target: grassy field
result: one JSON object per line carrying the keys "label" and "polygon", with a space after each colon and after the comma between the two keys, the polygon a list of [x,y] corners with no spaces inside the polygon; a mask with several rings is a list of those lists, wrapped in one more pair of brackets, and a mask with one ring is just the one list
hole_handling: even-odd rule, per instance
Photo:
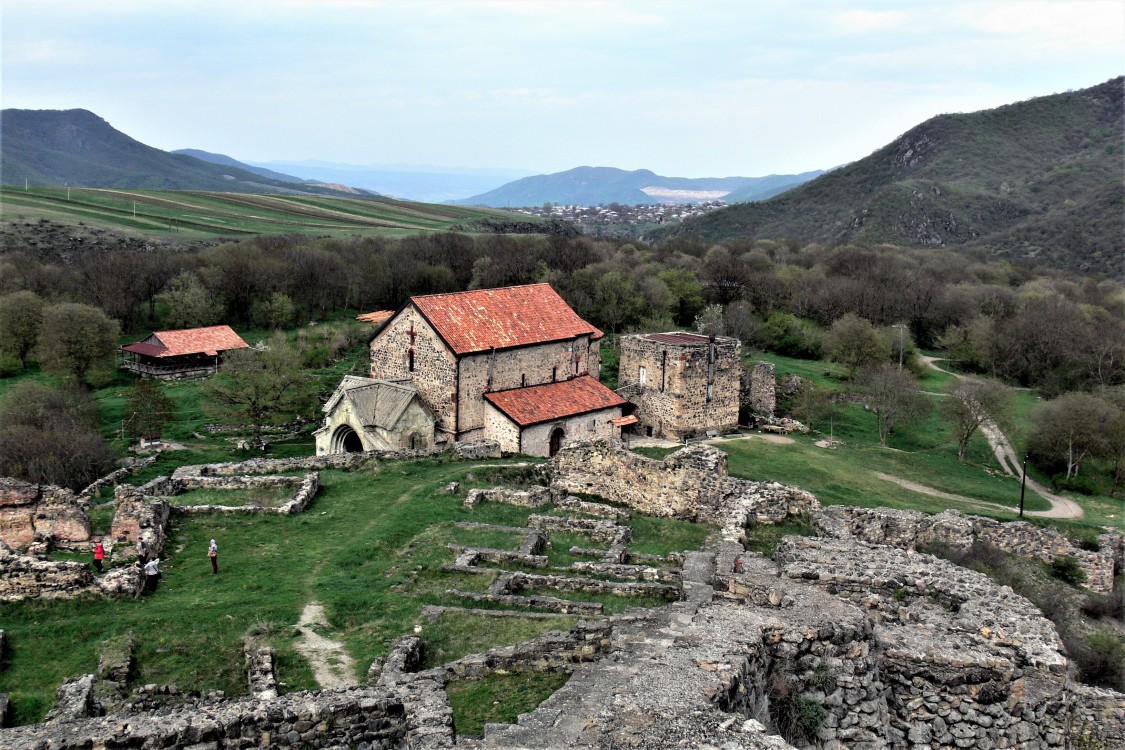
{"label": "grassy field", "polygon": [[[326,608],[332,637],[343,642],[356,661],[359,680],[373,659],[386,653],[392,640],[421,624],[428,664],[435,664],[572,625],[574,617],[514,618],[494,622],[468,613],[446,612],[432,622],[419,615],[425,604],[460,605],[447,589],[482,590],[491,582],[491,576],[445,573],[440,568],[455,556],[445,545],[454,542],[517,549],[519,536],[455,526],[460,520],[523,526],[533,509],[486,503],[470,511],[442,489],[452,480],[469,487],[490,484],[492,479],[469,463],[432,459],[410,462],[386,462],[372,472],[322,471],[322,490],[303,515],[295,517],[210,516],[175,520],[163,558],[164,579],[155,593],[140,600],[35,602],[4,605],[3,623],[9,645],[0,672],[0,692],[10,693],[17,724],[42,719],[61,680],[95,670],[101,643],[131,630],[138,641],[136,684],[171,683],[190,689],[246,693],[240,638],[251,628],[263,630],[279,654],[278,677],[285,691],[316,687],[309,667],[295,649],[295,625],[306,603],[319,600]],[[711,529],[682,522],[637,518],[638,549],[664,554],[697,546]],[[655,600],[604,597],[613,611],[662,603]],[[210,538],[219,540],[220,575],[212,577],[205,551]],[[556,548],[573,540],[557,539]]]}
{"label": "grassy field", "polygon": [[398,236],[428,231],[445,231],[460,225],[471,231],[474,223],[484,219],[517,219],[525,222],[535,218],[496,210],[411,202],[390,199],[260,195],[190,191],[123,190],[84,188],[32,188],[27,191],[9,186],[0,188],[0,218],[9,221],[35,221],[47,219],[67,224],[82,223],[90,227],[154,236],[192,238],[234,237],[261,234],[309,234],[320,236],[382,235]]}

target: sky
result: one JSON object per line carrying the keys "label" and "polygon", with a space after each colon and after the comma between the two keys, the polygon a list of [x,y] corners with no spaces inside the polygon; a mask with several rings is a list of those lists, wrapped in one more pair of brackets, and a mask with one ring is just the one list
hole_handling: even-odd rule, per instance
{"label": "sky", "polygon": [[0,105],[5,108],[88,109],[143,143],[166,150],[196,148],[257,162],[311,160],[360,164],[418,164],[556,172],[584,165],[650,170],[669,177],[761,176],[824,169],[862,158],[933,115],[973,111],[1100,83],[1125,72],[1125,0],[673,0],[0,0]]}

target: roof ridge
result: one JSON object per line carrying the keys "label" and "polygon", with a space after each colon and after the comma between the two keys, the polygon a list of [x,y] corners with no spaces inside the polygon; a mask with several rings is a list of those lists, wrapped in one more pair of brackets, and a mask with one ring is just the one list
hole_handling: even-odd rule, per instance
{"label": "roof ridge", "polygon": [[[483,289],[467,290],[453,292],[435,293],[423,295],[413,295],[410,299],[414,300],[419,299],[426,299],[436,297],[447,297],[498,291],[516,288],[520,288],[540,286],[551,286],[549,282],[536,282],[527,284],[515,284],[499,287],[491,287]],[[552,289],[552,291],[558,292]]]}

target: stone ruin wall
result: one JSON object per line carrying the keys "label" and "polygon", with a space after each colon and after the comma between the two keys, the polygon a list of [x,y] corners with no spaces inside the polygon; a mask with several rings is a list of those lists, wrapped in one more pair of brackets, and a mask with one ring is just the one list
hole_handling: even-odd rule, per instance
{"label": "stone ruin wall", "polygon": [[769,418],[773,418],[776,408],[776,383],[775,368],[773,364],[768,362],[757,362],[752,370],[750,377],[750,409],[752,414]]}
{"label": "stone ruin wall", "polygon": [[0,478],[0,540],[12,549],[25,549],[39,538],[50,538],[59,543],[87,542],[90,537],[90,524],[80,499],[70,490],[50,485],[33,484],[10,478]]}
{"label": "stone ruin wall", "polygon": [[1122,566],[1122,534],[1104,534],[1099,537],[1100,551],[1094,552],[1079,548],[1054,527],[1039,527],[1023,521],[1004,522],[977,516],[967,516],[951,509],[932,516],[917,511],[882,508],[860,508],[844,506],[828,506],[814,516],[814,523],[819,533],[826,537],[839,538],[855,537],[870,543],[883,544],[911,550],[917,547],[945,546],[963,551],[969,549],[975,540],[987,543],[1007,553],[1047,563],[1060,556],[1072,556],[1087,574],[1086,587],[1093,591],[1104,594],[1113,591],[1114,569]]}
{"label": "stone ruin wall", "polygon": [[728,476],[726,453],[707,445],[695,444],[667,456],[663,460],[651,459],[616,447],[610,442],[593,442],[563,450],[546,464],[552,487],[558,491],[596,495],[651,515],[725,524],[732,513],[742,510],[745,522],[779,523],[787,516],[811,511],[820,507],[814,496],[802,490],[773,483],[756,482]]}
{"label": "stone ruin wall", "polygon": [[127,559],[137,556],[137,545],[142,541],[153,554],[159,554],[166,540],[166,528],[170,510],[167,500],[156,500],[144,494],[141,489],[130,485],[119,485],[115,491],[117,507],[111,527],[110,538],[114,548],[113,555],[115,560]]}
{"label": "stone ruin wall", "polygon": [[[741,343],[736,339],[719,336],[715,342],[716,352],[712,385],[712,399],[707,401],[709,344],[671,344],[654,341],[642,335],[622,337],[620,344],[619,381],[623,394],[637,405],[637,415],[643,428],[651,428],[653,436],[679,440],[704,435],[710,431],[725,433],[737,429],[738,421],[741,367],[740,360]],[[640,383],[639,371],[642,366],[646,369],[645,383]]]}

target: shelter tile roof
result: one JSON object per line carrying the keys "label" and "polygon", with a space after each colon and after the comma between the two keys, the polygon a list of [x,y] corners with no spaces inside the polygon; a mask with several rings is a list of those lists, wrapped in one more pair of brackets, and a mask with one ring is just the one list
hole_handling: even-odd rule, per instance
{"label": "shelter tile roof", "polygon": [[582,335],[589,335],[594,339],[602,338],[602,332],[578,316],[548,283],[535,284],[413,297],[411,301],[457,355],[575,338]]}
{"label": "shelter tile roof", "polygon": [[356,316],[356,320],[362,322],[366,322],[376,326],[381,325],[394,315],[394,311],[390,310],[378,310],[372,312],[361,314]]}
{"label": "shelter tile roof", "polygon": [[483,397],[519,426],[525,427],[557,419],[625,405],[627,401],[610,389],[590,376],[579,376],[570,380],[503,391],[486,393]]}
{"label": "shelter tile roof", "polygon": [[216,355],[218,352],[249,347],[247,343],[227,325],[219,325],[207,327],[154,332],[144,341],[122,346],[122,350],[152,357],[169,357],[196,354]]}

